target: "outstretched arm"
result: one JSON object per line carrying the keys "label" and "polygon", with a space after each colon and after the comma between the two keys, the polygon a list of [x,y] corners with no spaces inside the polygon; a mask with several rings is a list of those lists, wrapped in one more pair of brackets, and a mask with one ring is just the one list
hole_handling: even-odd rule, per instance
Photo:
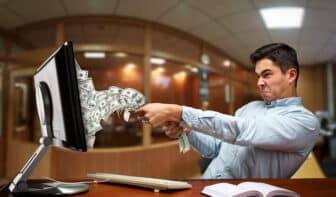
{"label": "outstretched arm", "polygon": [[311,115],[298,110],[294,111],[290,114],[285,115],[277,114],[270,115],[253,118],[246,118],[231,116],[212,111],[204,111],[184,106],[182,118],[190,129],[196,130],[205,134],[213,136],[225,142],[245,146],[253,146],[265,149],[283,151],[302,151],[311,148],[318,134],[319,125],[315,118]]}

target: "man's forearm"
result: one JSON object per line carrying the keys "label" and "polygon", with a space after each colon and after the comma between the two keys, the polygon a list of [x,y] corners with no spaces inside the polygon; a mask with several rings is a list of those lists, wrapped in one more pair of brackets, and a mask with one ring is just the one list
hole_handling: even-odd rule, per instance
{"label": "man's forearm", "polygon": [[182,119],[182,106],[180,105],[171,104],[167,110],[167,116],[168,114],[170,115],[169,119],[171,120],[169,121],[176,122],[180,122]]}

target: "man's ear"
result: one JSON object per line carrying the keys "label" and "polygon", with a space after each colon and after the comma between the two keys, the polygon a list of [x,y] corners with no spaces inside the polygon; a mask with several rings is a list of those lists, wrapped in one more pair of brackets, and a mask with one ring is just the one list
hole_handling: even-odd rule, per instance
{"label": "man's ear", "polygon": [[290,68],[287,70],[288,78],[289,83],[295,83],[295,79],[297,78],[297,70],[294,68]]}

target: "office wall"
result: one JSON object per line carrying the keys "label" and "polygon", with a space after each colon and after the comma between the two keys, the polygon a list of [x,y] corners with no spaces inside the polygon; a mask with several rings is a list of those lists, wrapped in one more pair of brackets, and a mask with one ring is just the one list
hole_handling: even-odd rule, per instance
{"label": "office wall", "polygon": [[[335,98],[336,98],[336,76],[335,78],[336,74],[336,69],[334,66],[333,68],[333,77],[334,75],[333,80],[333,98]],[[336,110],[335,99],[334,100],[334,113],[335,113]],[[335,114],[334,114],[334,118],[335,118]]]}
{"label": "office wall", "polygon": [[3,176],[4,176],[5,168],[5,143],[3,135],[1,135],[0,138],[0,177]]}
{"label": "office wall", "polygon": [[301,67],[298,85],[298,95],[302,97],[302,102],[305,107],[313,112],[315,112],[318,110],[326,110],[327,108],[326,97],[326,88],[325,67],[322,65],[317,65],[315,66],[305,66]]}
{"label": "office wall", "polygon": [[6,126],[5,121],[7,117],[4,112],[6,112],[7,108],[5,104],[7,100],[6,94],[8,90],[7,86],[8,84],[7,80],[8,78],[7,74],[8,75],[6,67],[6,64],[0,62],[0,106],[0,155],[0,177],[4,176],[5,174],[5,169],[6,149],[6,134],[5,129],[6,131]]}

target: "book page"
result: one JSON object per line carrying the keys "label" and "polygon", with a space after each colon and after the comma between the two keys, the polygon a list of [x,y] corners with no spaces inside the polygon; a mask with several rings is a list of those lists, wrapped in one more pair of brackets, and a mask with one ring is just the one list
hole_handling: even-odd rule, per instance
{"label": "book page", "polygon": [[213,197],[235,197],[254,196],[259,196],[259,192],[255,191],[257,190],[252,190],[244,188],[241,188],[236,185],[228,183],[217,183],[219,184],[215,184],[204,187],[204,188],[202,191],[202,193]]}
{"label": "book page", "polygon": [[247,190],[255,190],[260,191],[263,195],[264,197],[279,196],[286,196],[295,197],[299,197],[299,196],[296,192],[283,188],[269,184],[256,182],[244,182],[237,185],[241,188],[245,188]]}

